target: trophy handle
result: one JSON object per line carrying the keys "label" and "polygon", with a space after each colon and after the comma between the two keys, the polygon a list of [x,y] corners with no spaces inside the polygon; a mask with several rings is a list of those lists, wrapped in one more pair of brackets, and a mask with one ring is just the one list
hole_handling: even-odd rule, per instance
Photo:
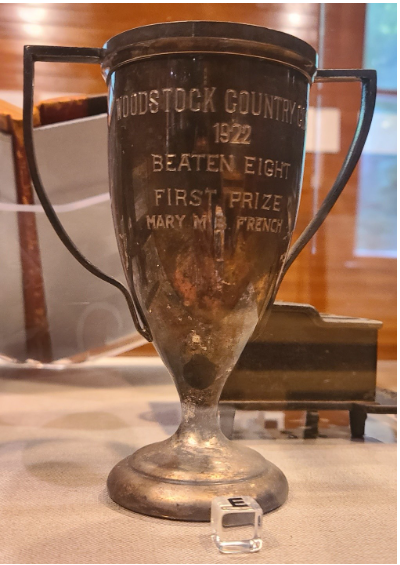
{"label": "trophy handle", "polygon": [[128,289],[116,279],[105,274],[81,254],[64,229],[47,195],[42,183],[38,170],[33,141],[33,104],[34,82],[34,62],[59,62],[90,63],[100,63],[103,56],[103,50],[99,48],[61,47],[53,46],[35,46],[24,46],[24,74],[23,97],[23,123],[24,141],[27,160],[33,185],[44,210],[54,230],[65,246],[78,262],[91,273],[102,280],[112,285],[122,292],[128,305],[136,329],[146,340],[152,341],[151,333],[134,290],[130,293]]}
{"label": "trophy handle", "polygon": [[365,143],[370,127],[374,111],[377,87],[377,75],[375,70],[355,70],[351,69],[341,70],[331,69],[333,70],[317,70],[314,82],[361,82],[362,89],[361,94],[361,106],[355,134],[344,162],[335,182],[316,214],[289,251],[277,285],[277,289],[290,266],[317,231],[333,207],[348,181],[359,159]]}

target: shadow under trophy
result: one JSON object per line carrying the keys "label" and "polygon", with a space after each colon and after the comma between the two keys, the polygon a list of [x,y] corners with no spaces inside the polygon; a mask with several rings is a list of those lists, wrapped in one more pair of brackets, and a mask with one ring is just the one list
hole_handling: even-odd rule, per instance
{"label": "shadow under trophy", "polygon": [[[26,150],[33,183],[48,217],[65,246],[86,269],[123,291],[138,331],[153,343],[175,381],[182,405],[182,422],[170,439],[144,447],[117,464],[107,478],[110,497],[125,508],[153,516],[192,521],[209,521],[212,497],[237,494],[255,497],[265,513],[281,506],[287,498],[288,484],[283,472],[256,452],[228,440],[218,428],[218,400],[226,380],[261,317],[270,309],[282,279],[289,266],[320,226],[346,184],[360,156],[371,123],[376,95],[376,72],[369,70],[316,70],[317,54],[310,45],[292,36],[262,27],[234,23],[197,21],[157,24],[129,30],[110,39],[102,49],[43,46],[25,46],[24,63],[24,130]],[[99,63],[108,86],[109,155],[110,194],[116,235],[129,289],[96,268],[79,252],[65,232],[44,191],[37,168],[32,139],[32,121],[34,66],[36,61]],[[311,84],[323,81],[361,81],[361,108],[356,133],[339,176],[312,222],[289,251],[289,246],[297,216],[303,171],[308,100]]]}

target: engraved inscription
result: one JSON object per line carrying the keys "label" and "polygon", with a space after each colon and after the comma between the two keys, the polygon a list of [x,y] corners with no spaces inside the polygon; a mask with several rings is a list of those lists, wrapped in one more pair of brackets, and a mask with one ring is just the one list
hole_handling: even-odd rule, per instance
{"label": "engraved inscription", "polygon": [[[214,87],[194,88],[189,89],[181,88],[164,88],[131,92],[118,97],[115,104],[117,121],[132,116],[140,116],[162,112],[168,113],[173,112],[180,113],[185,112],[206,113],[225,112],[229,117],[242,116],[257,116],[262,119],[273,120],[289,124],[305,130],[305,123],[306,107],[296,101],[271,93],[242,90],[237,90],[229,88],[221,92]],[[223,140],[232,134],[225,127],[228,123],[220,124],[219,142],[228,142]],[[247,140],[250,135],[250,130],[237,129],[235,133],[238,139],[243,135]],[[232,125],[240,126],[236,122]]]}
{"label": "engraved inscription", "polygon": [[140,116],[148,113],[152,114],[156,114],[160,111],[167,112],[176,112],[180,113],[185,111],[200,112],[206,113],[211,112],[216,112],[215,99],[215,87],[206,87],[202,89],[194,88],[188,90],[181,88],[166,88],[135,92],[121,96],[116,101],[117,115],[117,119],[126,118],[129,116]]}
{"label": "engraved inscription", "polygon": [[250,144],[251,126],[247,124],[244,125],[236,123],[231,124],[225,123],[216,123],[213,127],[215,135],[215,142],[218,143],[246,144]]}
{"label": "engraved inscription", "polygon": [[227,89],[225,93],[225,111],[231,114],[235,114],[260,116],[263,118],[294,124],[300,127],[304,127],[305,117],[305,107],[291,100],[280,96],[259,92],[250,92],[243,90],[239,92],[233,89]]}
{"label": "engraved inscription", "polygon": [[[169,229],[181,229],[186,225],[190,225],[195,229],[204,231],[211,226],[210,217],[206,213],[200,216],[196,214],[189,215],[167,214],[155,214],[145,216],[148,230]],[[281,233],[283,223],[283,219],[261,217],[257,216],[237,216],[235,230],[240,230],[256,232]],[[214,234],[219,233],[223,233],[227,227],[226,221],[221,208],[217,206],[217,210],[214,228]]]}
{"label": "engraved inscription", "polygon": [[172,228],[182,228],[183,224],[183,220],[185,219],[186,215],[170,215],[168,214],[164,215],[159,214],[159,215],[146,215],[147,225],[147,229]]}
{"label": "engraved inscription", "polygon": [[[163,207],[184,206],[195,206],[193,207],[204,206],[210,208],[215,202],[217,191],[209,188],[201,189],[162,188],[154,190],[154,205]],[[236,208],[243,210],[263,210],[277,212],[282,211],[282,204],[283,196],[279,194],[265,194],[258,192],[249,192],[243,191],[225,190],[224,194],[227,201],[227,207],[231,209]]]}
{"label": "engraved inscription", "polygon": [[152,154],[152,168],[153,172],[160,172],[164,171],[171,172],[179,172],[183,171],[192,172],[198,172],[202,171],[219,173],[224,171],[233,172],[235,169],[235,160],[233,155],[213,154],[206,154],[184,153],[179,155],[173,154],[163,154],[165,155]]}
{"label": "engraved inscription", "polygon": [[248,216],[244,217],[240,216],[237,218],[236,227],[237,229],[242,228],[248,231],[268,232],[275,233],[280,233],[282,228],[283,223],[282,219],[259,217]]}
{"label": "engraved inscription", "polygon": [[154,189],[155,203],[156,206],[197,206],[204,205],[209,207],[214,203],[213,199],[218,192],[214,189],[207,188],[203,189],[190,189],[192,190],[176,188]]}
{"label": "engraved inscription", "polygon": [[289,169],[291,165],[285,162],[270,159],[266,159],[258,158],[251,156],[245,156],[245,174],[251,174],[260,176],[263,175],[269,177],[289,179],[288,178]]}
{"label": "engraved inscription", "polygon": [[240,156],[219,154],[196,154],[184,153],[179,155],[175,154],[151,154],[152,160],[152,170],[154,173],[165,172],[201,172],[201,171],[214,173],[229,172],[241,172],[246,175],[253,175],[270,177],[288,180],[291,163],[271,159],[252,156],[245,156],[241,160]]}
{"label": "engraved inscription", "polygon": [[[149,154],[150,173],[153,177],[153,201],[145,218],[147,230],[181,230],[186,228],[213,233],[215,260],[222,261],[226,230],[279,234],[284,228],[283,212],[288,204],[288,197],[282,191],[293,178],[292,163],[275,155],[254,155],[251,148],[257,138],[255,119],[285,123],[294,128],[305,129],[305,107],[297,102],[276,94],[229,88],[221,89],[211,86],[187,88],[173,87],[136,91],[117,97],[115,107],[118,121],[132,117],[140,121],[140,116],[171,113],[182,114],[186,112],[209,114],[218,113],[220,120],[205,119],[209,129],[208,140],[203,131],[194,147],[207,149],[203,152],[190,150],[182,153],[163,152],[161,139],[160,150]],[[187,186],[189,179],[181,173],[189,174],[191,186]],[[167,127],[170,119],[174,124],[178,118],[169,117]],[[185,179],[185,184],[180,186],[179,179]],[[228,214],[234,219],[227,222]],[[216,178],[217,173],[221,180],[221,185]]]}

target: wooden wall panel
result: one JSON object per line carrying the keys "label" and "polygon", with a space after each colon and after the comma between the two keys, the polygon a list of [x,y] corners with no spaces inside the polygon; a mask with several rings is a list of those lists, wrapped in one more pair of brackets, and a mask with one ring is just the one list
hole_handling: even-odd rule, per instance
{"label": "wooden wall panel", "polygon": [[[0,79],[0,89],[18,89],[22,87],[22,52],[24,44],[52,44],[56,45],[100,47],[112,36],[134,27],[160,22],[179,20],[220,20],[235,21],[260,25],[277,29],[296,35],[316,46],[318,38],[318,28],[319,8],[318,4],[187,4],[43,4],[19,4],[0,4],[0,54],[2,62],[2,73]],[[94,66],[70,65],[58,65],[43,63],[37,68],[37,78],[38,88],[46,92],[96,93],[105,92],[105,86],[98,70]]]}

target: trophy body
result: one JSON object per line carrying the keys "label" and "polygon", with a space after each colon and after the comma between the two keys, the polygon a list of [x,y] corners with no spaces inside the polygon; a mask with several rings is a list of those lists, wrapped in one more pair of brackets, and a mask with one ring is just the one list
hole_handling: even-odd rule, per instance
{"label": "trophy body", "polygon": [[309,89],[316,75],[316,53],[310,46],[292,36],[254,26],[216,22],[179,22],[136,28],[113,38],[100,50],[71,48],[67,55],[58,48],[27,47],[24,118],[30,113],[34,60],[66,60],[100,62],[109,88],[109,169],[111,202],[117,240],[131,298],[118,282],[100,272],[79,253],[62,230],[41,185],[34,163],[29,124],[25,126],[29,163],[36,190],[55,229],[70,251],[90,271],[124,291],[138,331],[150,338],[175,381],[182,405],[182,421],[176,433],[168,440],[142,448],[115,466],[108,479],[109,496],[121,506],[153,516],[196,521],[210,520],[211,499],[216,496],[249,495],[257,500],[265,513],[284,503],[289,488],[282,472],[256,452],[228,441],[218,428],[218,400],[226,380],[261,317],[268,313],[285,270],[322,222],[350,176],[366,138],[372,113],[371,71],[318,71],[321,80],[362,80],[364,103],[355,140],[335,186],[295,251],[288,252],[298,210],[305,151],[305,134]]}
{"label": "trophy body", "polygon": [[240,449],[224,438],[218,428],[217,404],[223,385],[262,315],[270,306],[278,276],[284,262],[296,218],[303,166],[305,119],[309,84],[299,71],[269,62],[222,54],[176,55],[133,63],[117,70],[109,79],[112,91],[110,109],[110,182],[113,213],[121,256],[129,285],[135,288],[157,350],[174,378],[182,403],[182,424],[171,440],[143,449],[115,468],[108,481],[111,497],[124,506],[147,513],[190,519],[208,519],[212,495],[228,495],[236,490],[256,498],[269,510],[279,505],[286,499],[287,483],[282,473],[253,451]]}

